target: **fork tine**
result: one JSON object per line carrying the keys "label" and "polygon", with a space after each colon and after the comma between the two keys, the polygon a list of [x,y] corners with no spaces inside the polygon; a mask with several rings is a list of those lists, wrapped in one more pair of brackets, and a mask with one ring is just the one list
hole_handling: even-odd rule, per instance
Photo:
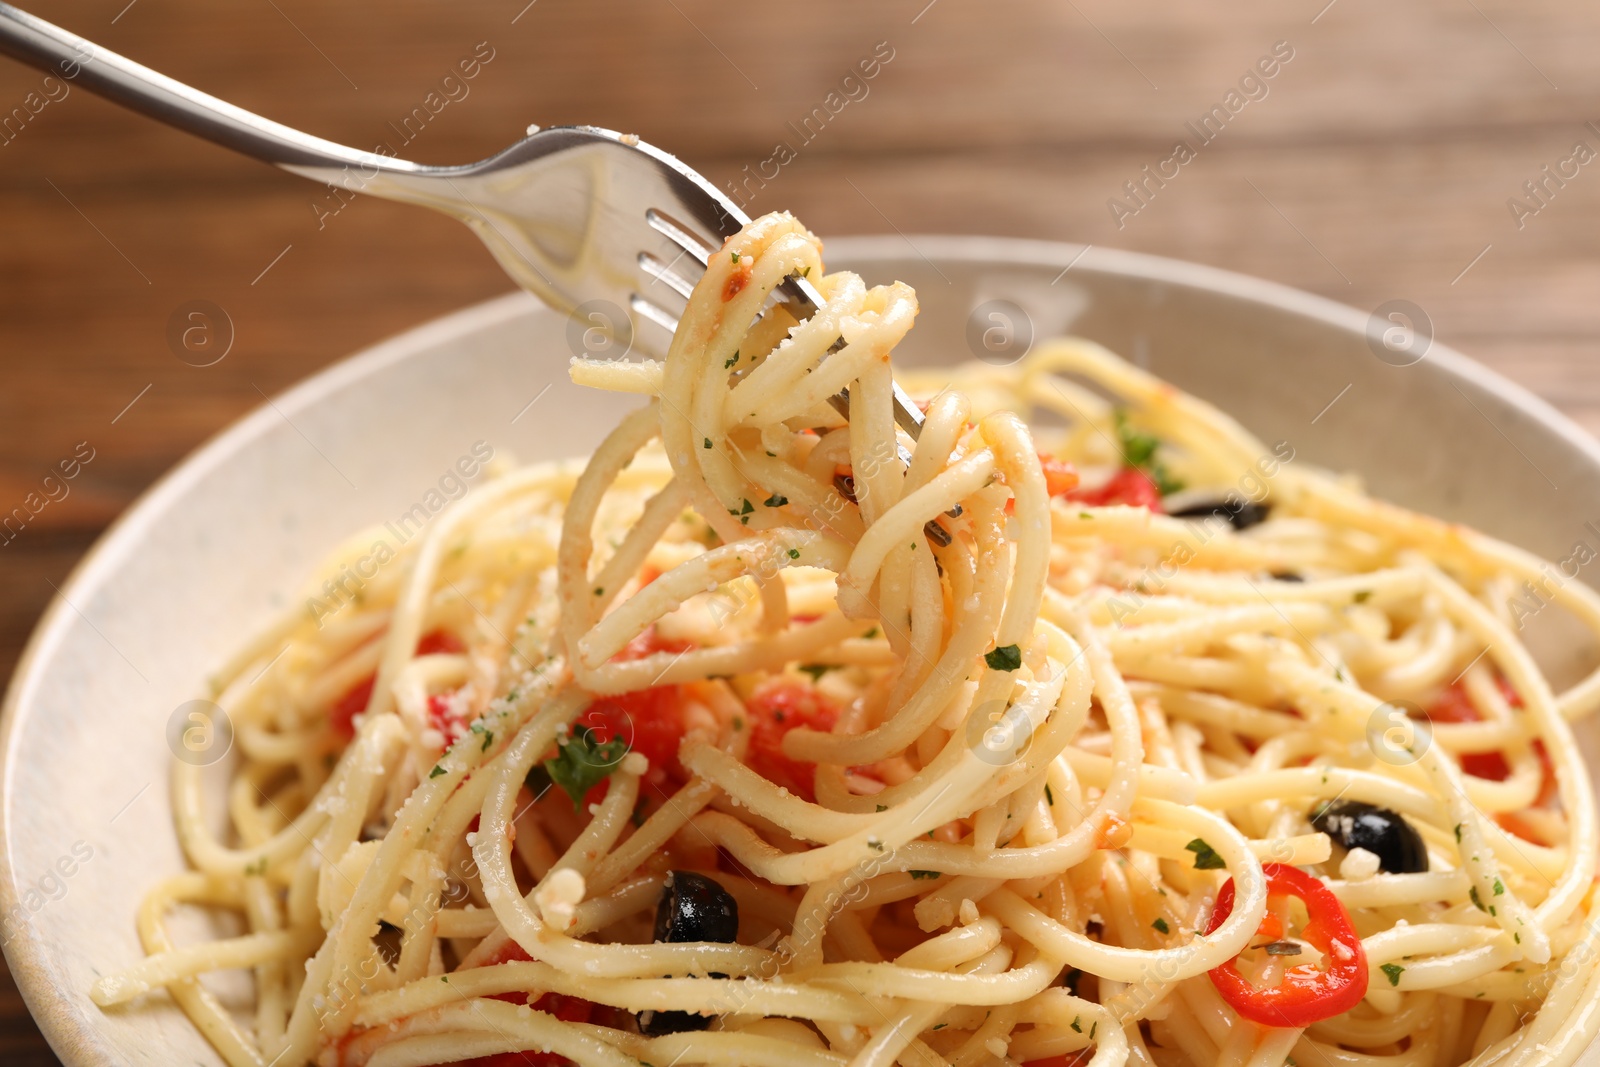
{"label": "fork tine", "polygon": [[709,245],[694,233],[684,224],[655,208],[651,208],[646,211],[646,220],[649,225],[684,250],[695,257],[703,267],[707,265],[711,254],[715,249],[715,245]]}
{"label": "fork tine", "polygon": [[[663,283],[687,300],[693,291],[693,283],[674,270],[675,263],[665,263],[658,257],[648,252],[639,252],[638,263],[641,269],[654,280]],[[685,255],[686,251],[679,254],[679,260]]]}
{"label": "fork tine", "polygon": [[635,313],[647,320],[653,322],[667,330],[669,334],[675,332],[680,318],[664,308],[652,302],[638,293],[633,293],[630,298],[630,306]]}

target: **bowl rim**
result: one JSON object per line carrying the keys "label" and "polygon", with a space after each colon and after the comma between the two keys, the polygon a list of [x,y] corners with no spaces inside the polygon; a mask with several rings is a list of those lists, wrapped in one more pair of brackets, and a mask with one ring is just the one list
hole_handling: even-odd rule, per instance
{"label": "bowl rim", "polygon": [[[209,436],[147,487],[98,537],[75,564],[30,632],[0,702],[0,918],[19,905],[18,872],[13,863],[10,825],[19,814],[11,804],[12,767],[22,754],[14,743],[31,694],[38,688],[82,596],[114,571],[130,549],[137,531],[159,518],[166,506],[195,481],[218,468],[281,418],[294,415],[329,392],[365,379],[437,342],[534,313],[556,314],[520,289],[488,299],[400,331],[317,370]],[[1299,316],[1356,336],[1366,337],[1370,316],[1355,307],[1284,284],[1217,267],[1151,254],[1062,241],[977,235],[904,235],[899,233],[828,238],[828,257],[850,269],[870,269],[873,261],[918,257],[930,263],[958,262],[1062,268],[1056,282],[1074,269],[1203,290]],[[55,1053],[68,1065],[111,1063],[93,1023],[72,994],[51,984],[40,944],[19,936],[3,944],[4,957],[30,1014]],[[1555,407],[1526,388],[1444,344],[1434,335],[1426,356],[1449,377],[1496,395],[1504,404],[1552,430],[1563,443],[1600,469],[1600,443]]]}

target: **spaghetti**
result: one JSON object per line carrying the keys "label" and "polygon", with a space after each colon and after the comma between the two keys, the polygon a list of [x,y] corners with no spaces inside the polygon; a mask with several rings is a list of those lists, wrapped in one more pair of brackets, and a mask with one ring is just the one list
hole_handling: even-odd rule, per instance
{"label": "spaghetti", "polygon": [[[1569,1063],[1600,1025],[1594,796],[1566,721],[1600,704],[1600,672],[1556,693],[1518,636],[1516,598],[1541,561],[1489,538],[1381,503],[1258,442],[1226,416],[1083,341],[1055,341],[1011,368],[975,365],[907,385],[929,399],[919,440],[895,429],[889,356],[918,310],[911,289],[822,272],[819,243],[787,214],[757,219],[712,256],[662,364],[574,362],[576,382],[650,396],[586,461],[503,471],[443,513],[330,618],[293,610],[234,659],[220,692],[241,752],[227,789],[228,837],[211,831],[200,769],[179,761],[172,778],[177,830],[194,870],[161,881],[137,914],[147,958],[93,987],[102,1007],[165,988],[230,1064],[873,1065],[1416,1065]],[[243,934],[179,948],[166,931],[169,913],[190,904],[236,913]],[[817,278],[824,305],[802,323],[768,297],[790,275]],[[1600,598],[1576,581],[1546,590],[1553,605],[1600,633]],[[206,980],[221,968],[253,973],[253,1005],[236,1016]],[[372,543],[365,535],[332,557],[316,585]],[[848,420],[825,402],[848,388]]]}

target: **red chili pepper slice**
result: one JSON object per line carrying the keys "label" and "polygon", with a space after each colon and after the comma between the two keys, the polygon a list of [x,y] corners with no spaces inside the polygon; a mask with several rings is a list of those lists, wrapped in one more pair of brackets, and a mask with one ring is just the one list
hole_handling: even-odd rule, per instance
{"label": "red chili pepper slice", "polygon": [[[1234,959],[1208,972],[1219,993],[1241,1016],[1262,1025],[1297,1029],[1351,1010],[1365,997],[1368,984],[1368,965],[1362,944],[1343,905],[1321,880],[1288,864],[1264,863],[1269,898],[1295,897],[1303,902],[1309,917],[1300,937],[1318,949],[1328,962],[1326,971],[1310,964],[1288,967],[1279,986],[1258,987],[1240,972]],[[1213,932],[1230,916],[1236,892],[1232,878],[1221,889],[1206,934]]]}

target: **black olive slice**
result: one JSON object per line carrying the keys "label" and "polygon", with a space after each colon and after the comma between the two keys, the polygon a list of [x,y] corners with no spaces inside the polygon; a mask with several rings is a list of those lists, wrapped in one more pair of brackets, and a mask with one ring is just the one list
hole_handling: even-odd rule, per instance
{"label": "black olive slice", "polygon": [[667,1010],[665,1011],[643,1011],[638,1014],[640,1032],[646,1036],[655,1037],[669,1034],[705,1030],[711,1025],[712,1017],[684,1011]]}
{"label": "black olive slice", "polygon": [[1194,504],[1170,513],[1175,517],[1193,519],[1203,519],[1216,516],[1226,521],[1237,530],[1243,530],[1263,522],[1269,517],[1270,505],[1246,501],[1234,502],[1219,500]]}
{"label": "black olive slice", "polygon": [[[674,870],[666,878],[655,918],[654,940],[659,943],[706,942],[735,943],[738,931],[738,909],[736,900],[715,880],[693,872]],[[642,1011],[637,1016],[641,1032],[648,1036],[703,1030],[711,1025],[713,1017],[685,1011]]]}
{"label": "black olive slice", "polygon": [[1341,800],[1319,806],[1312,814],[1312,825],[1347,849],[1361,848],[1378,856],[1381,870],[1391,873],[1421,873],[1429,870],[1427,852],[1420,833],[1402,816],[1394,811],[1358,801]]}
{"label": "black olive slice", "polygon": [[693,872],[671,871],[666,879],[657,910],[654,929],[655,942],[703,942],[733,943],[738,936],[738,909],[736,900],[715,880]]}

